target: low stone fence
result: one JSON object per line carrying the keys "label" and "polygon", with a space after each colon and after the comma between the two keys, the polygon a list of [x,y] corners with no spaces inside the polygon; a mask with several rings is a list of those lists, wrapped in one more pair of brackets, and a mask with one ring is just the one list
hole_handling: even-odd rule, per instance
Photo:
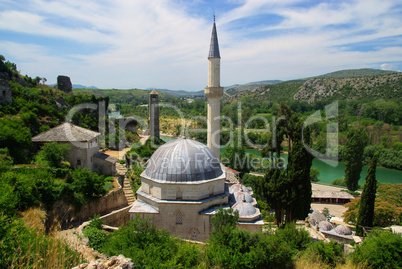
{"label": "low stone fence", "polygon": [[120,179],[118,179],[119,189],[113,191],[102,197],[97,200],[83,206],[77,214],[76,213],[75,220],[78,221],[83,221],[88,219],[92,217],[96,214],[107,214],[107,212],[120,207],[127,206],[128,204],[127,199],[126,199]]}
{"label": "low stone fence", "polygon": [[128,212],[131,207],[131,205],[130,205],[117,210],[116,210],[99,218],[104,221],[103,222],[104,224],[109,226],[118,227],[123,225],[129,222],[130,218],[130,216]]}

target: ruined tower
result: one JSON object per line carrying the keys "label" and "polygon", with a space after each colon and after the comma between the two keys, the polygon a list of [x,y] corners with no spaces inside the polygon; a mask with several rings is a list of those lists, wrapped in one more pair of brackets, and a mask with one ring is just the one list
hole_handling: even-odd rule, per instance
{"label": "ruined tower", "polygon": [[214,17],[214,21],[212,31],[210,47],[208,58],[208,85],[205,89],[205,95],[208,101],[208,110],[207,131],[208,129],[207,138],[207,145],[214,153],[219,160],[220,156],[220,99],[223,95],[223,89],[220,85],[220,57],[218,41],[216,29],[215,19]]}
{"label": "ruined tower", "polygon": [[149,97],[149,110],[150,124],[149,122],[150,128],[149,126],[150,131],[150,135],[151,137],[155,137],[160,138],[159,131],[159,108],[158,93],[154,90],[152,90]]}

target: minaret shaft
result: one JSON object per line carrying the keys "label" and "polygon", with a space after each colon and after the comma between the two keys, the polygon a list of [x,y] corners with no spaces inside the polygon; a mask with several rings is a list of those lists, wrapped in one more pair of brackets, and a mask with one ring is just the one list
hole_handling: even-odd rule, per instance
{"label": "minaret shaft", "polygon": [[214,153],[219,160],[220,156],[220,99],[223,95],[223,89],[220,85],[220,56],[215,21],[213,27],[209,54],[208,61],[208,85],[205,89],[205,95],[208,100],[208,104],[207,135],[207,145]]}

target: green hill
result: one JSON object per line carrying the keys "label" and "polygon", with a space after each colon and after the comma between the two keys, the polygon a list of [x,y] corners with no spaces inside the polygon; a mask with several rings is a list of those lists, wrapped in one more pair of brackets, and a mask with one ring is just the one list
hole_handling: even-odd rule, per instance
{"label": "green hill", "polygon": [[365,68],[363,69],[353,69],[341,70],[322,75],[315,77],[316,78],[346,78],[359,77],[372,76],[385,75],[399,73],[395,71],[384,70],[374,69]]}

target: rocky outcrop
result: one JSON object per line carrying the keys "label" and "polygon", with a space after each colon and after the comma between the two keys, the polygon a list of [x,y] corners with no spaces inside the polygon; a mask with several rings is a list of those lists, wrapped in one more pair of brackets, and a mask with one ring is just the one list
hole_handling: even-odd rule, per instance
{"label": "rocky outcrop", "polygon": [[315,78],[307,80],[299,89],[296,94],[292,97],[297,100],[304,100],[309,103],[313,103],[320,100],[332,99],[336,99],[340,100],[345,99],[383,98],[388,98],[391,96],[394,98],[398,98],[402,97],[402,73],[397,73],[395,74],[365,77],[337,78]]}
{"label": "rocky outcrop", "polygon": [[101,259],[96,261],[92,261],[89,263],[84,263],[78,266],[72,268],[75,269],[83,269],[81,268],[90,269],[105,269],[109,268],[124,269],[132,269],[136,267],[130,258],[126,258],[122,255],[118,255],[120,256],[113,256],[109,258],[105,259]]}
{"label": "rocky outcrop", "polygon": [[7,80],[3,79],[0,79],[0,103],[1,105],[9,103],[12,103],[12,92],[10,84]]}
{"label": "rocky outcrop", "polygon": [[60,75],[57,78],[57,85],[58,89],[64,91],[66,93],[70,93],[72,90],[72,84],[70,78],[68,76],[64,76]]}

